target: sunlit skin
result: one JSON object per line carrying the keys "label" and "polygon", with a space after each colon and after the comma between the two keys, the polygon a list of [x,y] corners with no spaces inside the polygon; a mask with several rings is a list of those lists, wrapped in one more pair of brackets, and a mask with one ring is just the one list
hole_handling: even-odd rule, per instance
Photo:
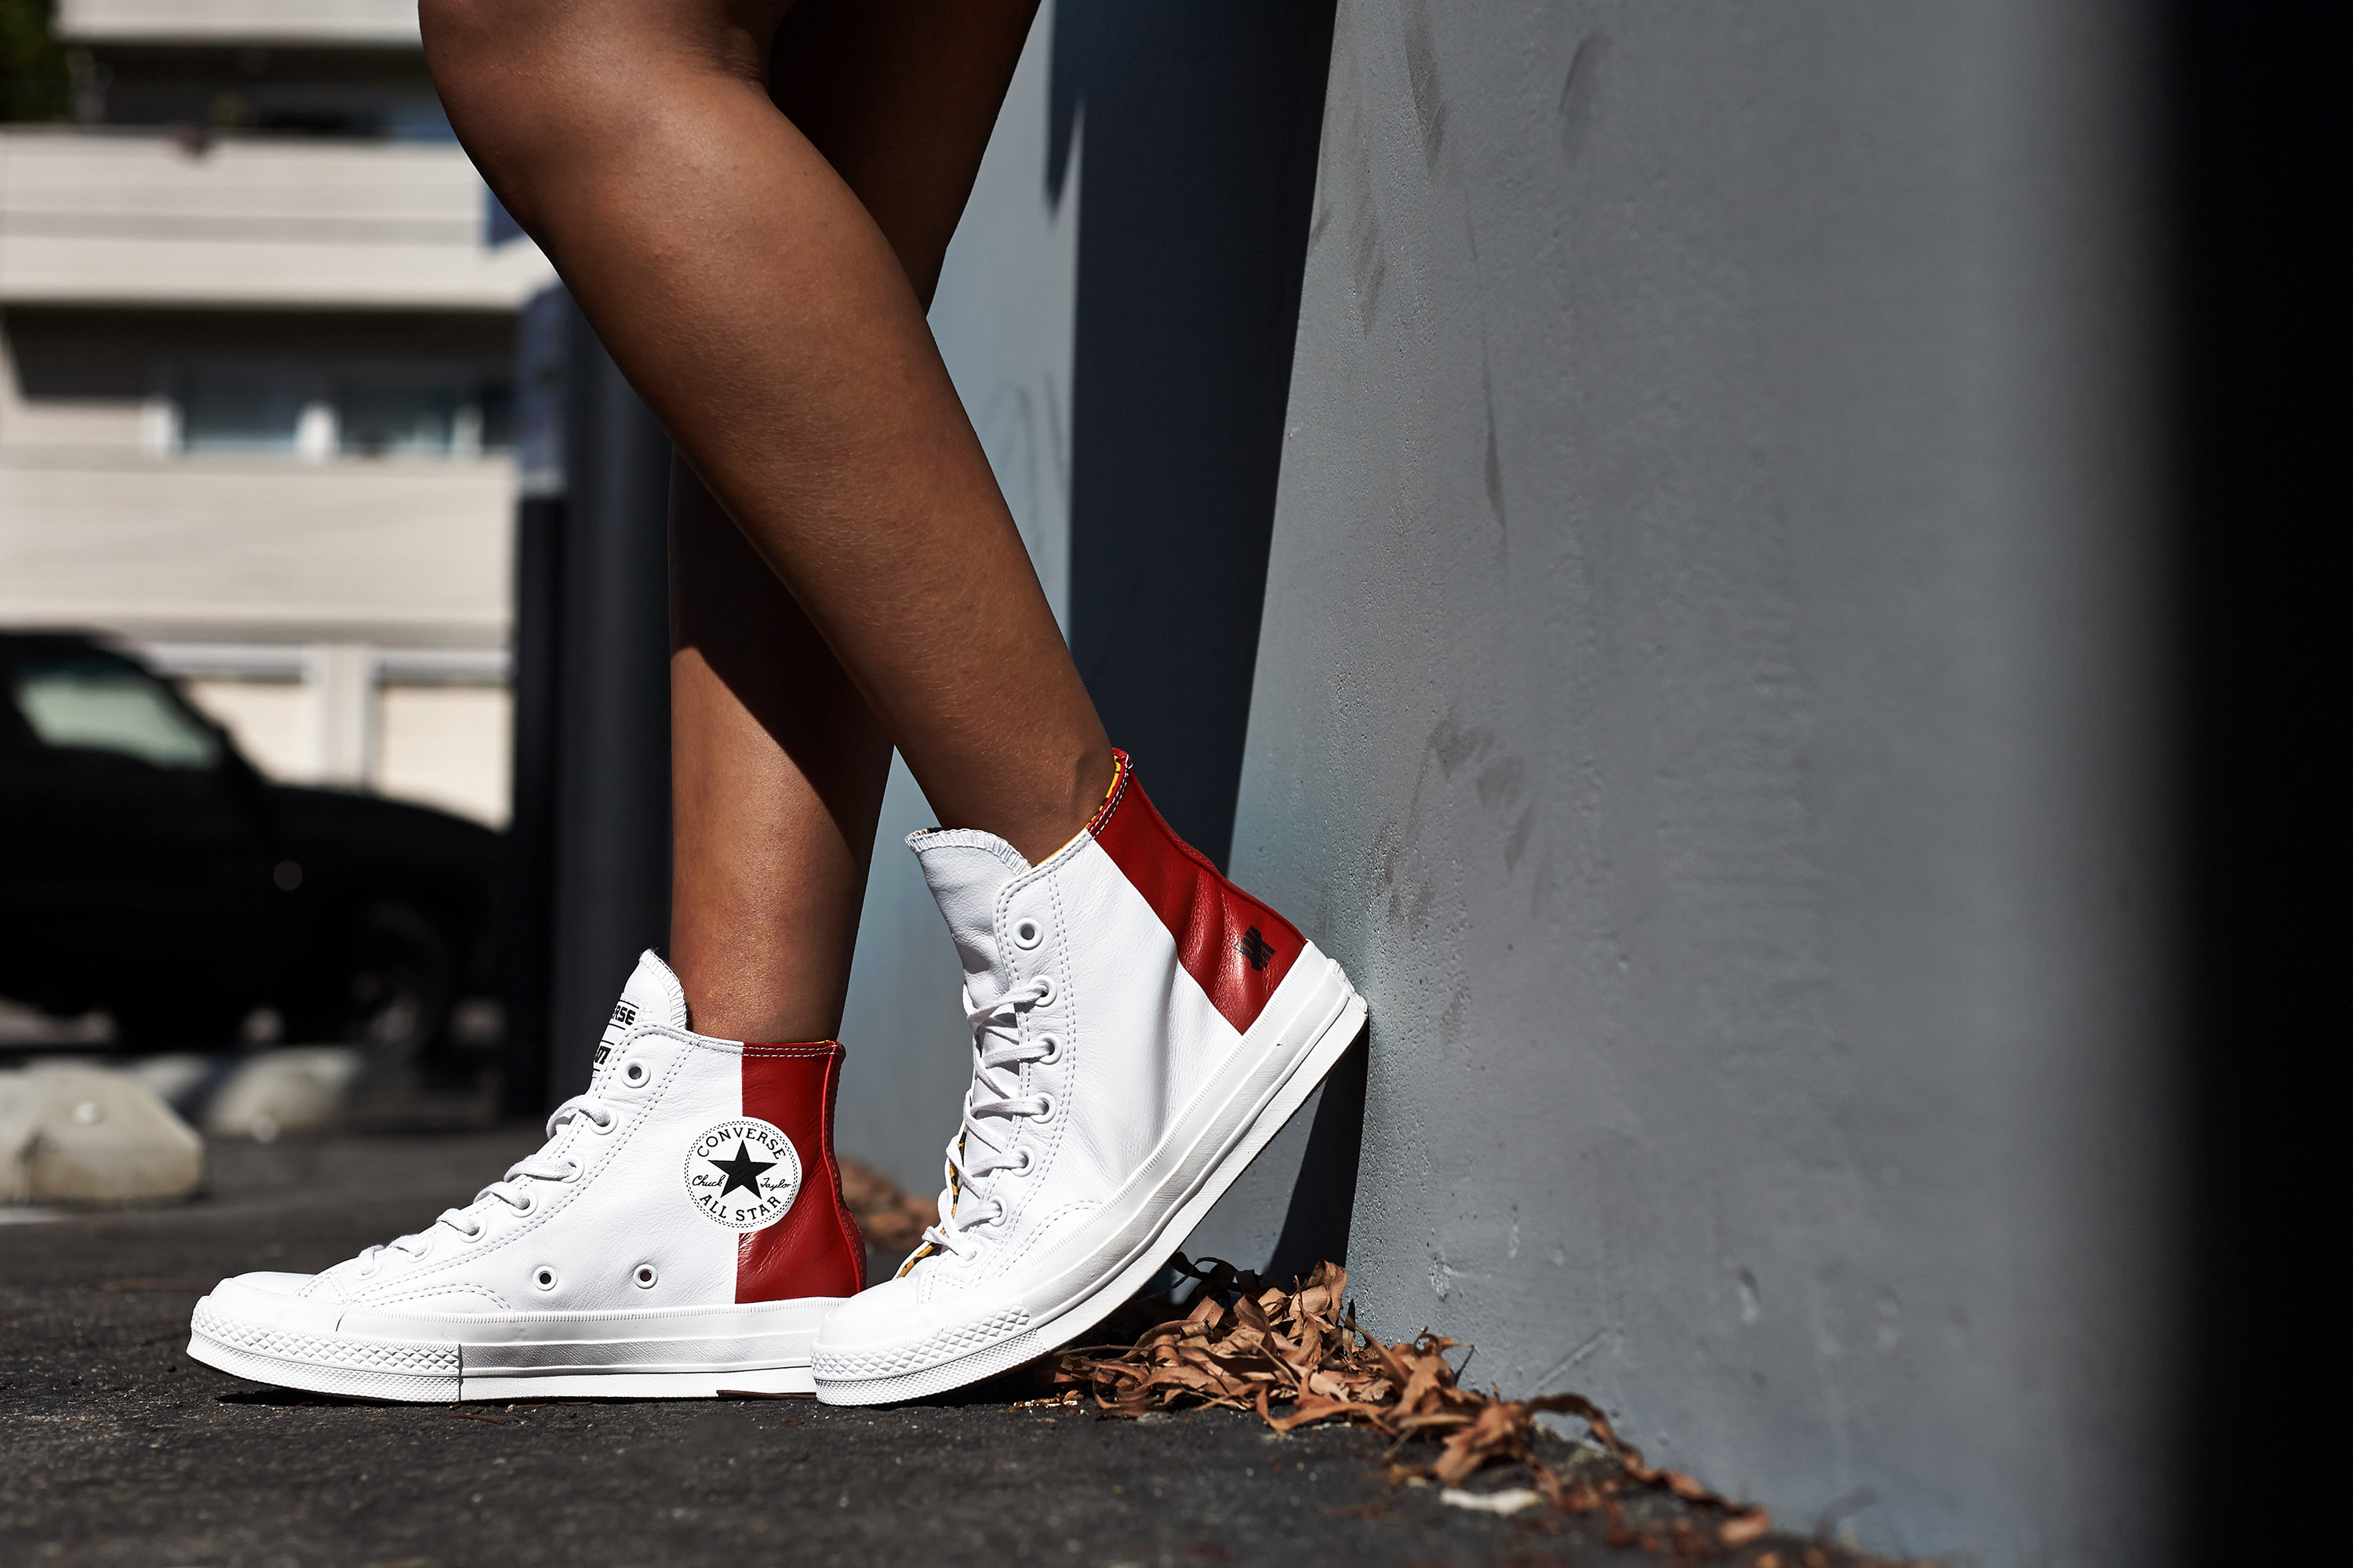
{"label": "sunlit skin", "polygon": [[1025,0],[421,0],[427,57],[458,135],[502,203],[547,253],[620,367],[670,434],[684,461],[672,486],[671,546],[674,869],[670,955],[701,1032],[731,1038],[804,1041],[837,1033],[890,750],[896,744],[942,825],[986,828],[1041,860],[1083,827],[1111,779],[1111,749],[924,321],[924,311],[1036,7]]}

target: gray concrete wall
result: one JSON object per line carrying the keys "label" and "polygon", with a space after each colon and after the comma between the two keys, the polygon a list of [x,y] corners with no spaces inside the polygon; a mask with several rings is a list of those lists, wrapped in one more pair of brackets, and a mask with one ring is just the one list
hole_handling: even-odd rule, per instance
{"label": "gray concrete wall", "polygon": [[[1232,868],[1349,966],[1374,1013],[1349,1265],[1367,1323],[1397,1335],[1430,1324],[1479,1345],[1472,1373],[1516,1392],[1576,1386],[1601,1398],[1653,1454],[1806,1526],[1826,1517],[1875,1546],[2004,1563],[2144,1563],[2162,1560],[2168,1032],[2158,544],[2151,493],[2145,37],[2122,5],[1345,4],[1340,9]],[[1271,1248],[1305,1136],[1297,1127],[1203,1235],[1235,1253]]]}

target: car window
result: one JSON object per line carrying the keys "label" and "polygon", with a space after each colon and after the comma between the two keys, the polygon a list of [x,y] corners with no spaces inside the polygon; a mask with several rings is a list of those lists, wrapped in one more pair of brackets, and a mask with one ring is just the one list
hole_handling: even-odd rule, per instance
{"label": "car window", "polygon": [[13,702],[38,740],[47,747],[93,749],[121,754],[160,768],[208,770],[220,760],[219,736],[189,715],[157,681],[134,666],[99,656],[19,666],[12,683]]}

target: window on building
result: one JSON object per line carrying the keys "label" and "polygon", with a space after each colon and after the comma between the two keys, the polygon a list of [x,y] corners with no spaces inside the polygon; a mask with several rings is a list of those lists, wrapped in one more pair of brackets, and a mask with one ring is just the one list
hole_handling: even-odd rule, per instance
{"label": "window on building", "polygon": [[185,376],[181,387],[179,428],[182,448],[192,452],[295,454],[306,408],[310,400],[301,386],[290,378],[262,372],[201,371]]}
{"label": "window on building", "polygon": [[452,385],[385,387],[352,386],[342,388],[336,399],[342,453],[365,457],[440,457],[481,449],[481,418],[479,405],[464,400],[462,390]]}
{"label": "window on building", "polygon": [[401,460],[469,458],[510,448],[512,440],[512,388],[463,370],[410,366],[364,367],[342,373],[232,366],[192,368],[172,377],[175,418],[158,419],[165,440],[186,453],[280,457],[315,461],[336,457]]}
{"label": "window on building", "polygon": [[512,450],[515,440],[514,419],[515,398],[511,386],[504,383],[488,383],[480,387],[480,397],[482,422],[482,445],[486,450],[501,451]]}

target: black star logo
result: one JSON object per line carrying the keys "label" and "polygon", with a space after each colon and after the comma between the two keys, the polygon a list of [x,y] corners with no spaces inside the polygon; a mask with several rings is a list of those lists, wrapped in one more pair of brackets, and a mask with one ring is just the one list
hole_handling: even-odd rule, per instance
{"label": "black star logo", "polygon": [[723,1199],[739,1188],[749,1191],[756,1197],[761,1196],[756,1178],[763,1172],[772,1168],[777,1162],[756,1160],[749,1156],[747,1142],[740,1140],[738,1153],[731,1160],[705,1159],[725,1173],[727,1181],[719,1197]]}

